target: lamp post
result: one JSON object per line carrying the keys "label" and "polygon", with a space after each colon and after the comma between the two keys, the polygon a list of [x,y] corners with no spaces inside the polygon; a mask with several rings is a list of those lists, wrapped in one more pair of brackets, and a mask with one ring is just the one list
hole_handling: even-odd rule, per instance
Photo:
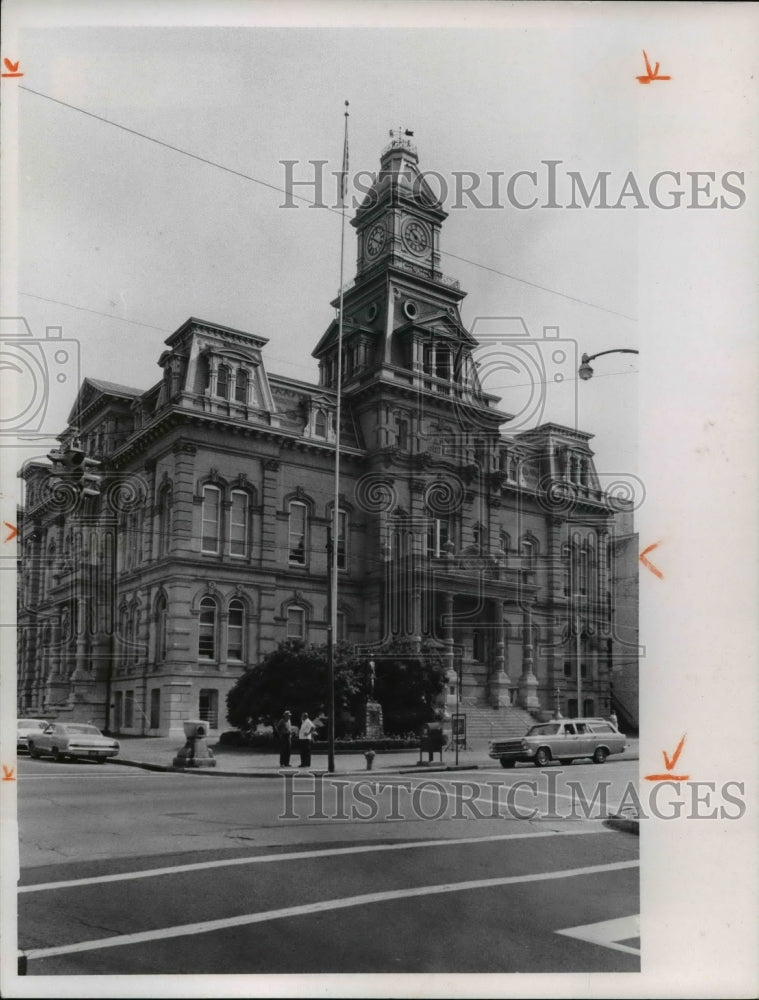
{"label": "lamp post", "polygon": [[581,364],[578,370],[578,374],[581,380],[589,380],[593,375],[593,369],[590,365],[590,362],[603,355],[615,353],[628,353],[637,355],[640,351],[633,349],[612,349],[600,352],[593,355],[583,354],[581,358]]}

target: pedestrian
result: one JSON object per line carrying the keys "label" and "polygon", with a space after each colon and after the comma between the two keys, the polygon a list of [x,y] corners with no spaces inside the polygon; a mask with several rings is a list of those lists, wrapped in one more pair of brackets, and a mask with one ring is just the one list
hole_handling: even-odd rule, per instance
{"label": "pedestrian", "polygon": [[315,729],[315,724],[309,717],[308,712],[303,712],[301,718],[301,725],[299,731],[299,746],[301,759],[300,763],[300,767],[308,769],[311,765],[311,758],[312,736]]}
{"label": "pedestrian", "polygon": [[616,713],[612,710],[612,711],[609,718],[612,724],[617,730],[618,726],[618,721]]}
{"label": "pedestrian", "polygon": [[290,767],[290,758],[292,747],[292,740],[293,728],[291,724],[291,711],[285,710],[282,717],[277,723],[275,727],[278,739],[280,751],[280,767]]}

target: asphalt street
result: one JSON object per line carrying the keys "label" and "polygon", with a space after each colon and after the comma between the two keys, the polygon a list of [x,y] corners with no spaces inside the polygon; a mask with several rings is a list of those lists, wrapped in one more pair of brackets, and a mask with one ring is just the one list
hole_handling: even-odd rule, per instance
{"label": "asphalt street", "polygon": [[18,780],[21,876],[18,898],[19,949],[27,958],[27,975],[169,973],[550,972],[638,971],[639,966],[638,838],[606,828],[599,819],[598,781],[612,805],[637,776],[637,762],[619,761],[600,768],[578,764],[561,768],[402,775],[221,779],[120,767],[19,759]]}

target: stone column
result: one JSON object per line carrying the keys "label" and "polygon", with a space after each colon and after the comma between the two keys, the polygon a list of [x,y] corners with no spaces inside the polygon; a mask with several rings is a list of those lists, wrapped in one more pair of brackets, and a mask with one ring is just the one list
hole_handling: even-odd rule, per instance
{"label": "stone column", "polygon": [[528,710],[541,708],[537,693],[538,683],[534,673],[531,610],[526,606],[523,613],[523,658],[522,673],[519,680],[519,705]]}

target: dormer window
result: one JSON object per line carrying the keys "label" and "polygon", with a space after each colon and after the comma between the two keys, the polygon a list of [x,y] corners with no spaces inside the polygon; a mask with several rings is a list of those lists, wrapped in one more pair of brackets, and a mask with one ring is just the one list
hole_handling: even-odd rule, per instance
{"label": "dormer window", "polygon": [[236,372],[235,385],[235,401],[243,404],[248,402],[248,392],[249,378],[248,373],[245,369],[241,368]]}
{"label": "dormer window", "polygon": [[224,399],[229,399],[230,379],[230,368],[226,365],[220,365],[218,369],[217,378],[217,395]]}

